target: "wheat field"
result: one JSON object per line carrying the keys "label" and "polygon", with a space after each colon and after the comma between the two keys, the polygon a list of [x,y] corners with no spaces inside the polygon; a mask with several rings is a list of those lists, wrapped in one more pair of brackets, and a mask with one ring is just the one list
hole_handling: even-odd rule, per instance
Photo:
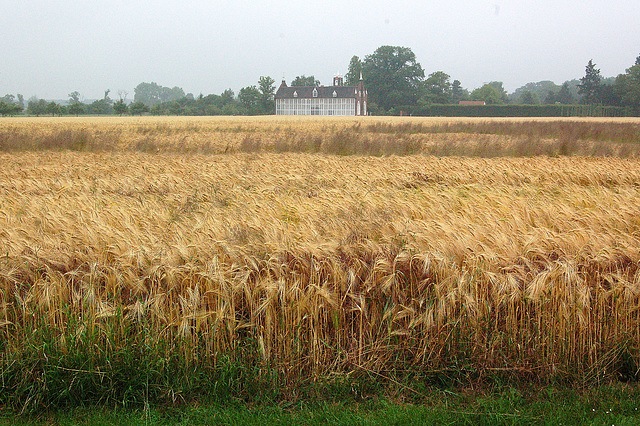
{"label": "wheat field", "polygon": [[[478,379],[498,372],[535,380],[571,379],[587,383],[606,378],[637,377],[640,362],[640,168],[633,140],[597,141],[626,147],[626,156],[538,155],[467,156],[460,151],[444,156],[430,155],[425,140],[458,143],[459,151],[490,138],[493,144],[511,144],[514,135],[453,132],[401,134],[407,123],[424,125],[445,120],[410,119],[342,120],[267,117],[215,119],[135,119],[1,120],[0,135],[36,139],[41,135],[57,135],[61,147],[0,151],[0,329],[3,370],[27,350],[62,357],[82,346],[86,357],[97,351],[108,356],[133,345],[143,345],[159,357],[177,353],[185,363],[215,364],[222,355],[239,358],[250,347],[258,365],[278,371],[289,381],[364,373],[389,377],[408,372],[446,376],[459,373]],[[370,137],[382,125],[397,126],[383,135],[385,144],[394,138],[425,138],[407,155],[333,155],[328,153],[265,149],[285,137],[316,141],[303,147],[324,146],[347,128],[362,126],[357,138]],[[59,139],[83,137],[82,148],[73,151]],[[610,126],[608,120],[581,120],[591,126]],[[557,138],[547,136],[537,143],[556,147]],[[639,121],[620,120],[619,124],[636,129]],[[587,146],[593,141],[577,140],[571,147]],[[105,366],[89,363],[97,371]]]}

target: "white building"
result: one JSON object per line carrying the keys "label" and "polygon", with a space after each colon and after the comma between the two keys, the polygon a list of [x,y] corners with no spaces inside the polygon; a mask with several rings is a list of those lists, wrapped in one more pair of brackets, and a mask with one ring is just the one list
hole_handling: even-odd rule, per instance
{"label": "white building", "polygon": [[354,116],[367,115],[367,91],[363,85],[362,75],[358,86],[343,86],[343,77],[334,77],[333,86],[287,86],[284,79],[275,94],[276,115],[317,115]]}

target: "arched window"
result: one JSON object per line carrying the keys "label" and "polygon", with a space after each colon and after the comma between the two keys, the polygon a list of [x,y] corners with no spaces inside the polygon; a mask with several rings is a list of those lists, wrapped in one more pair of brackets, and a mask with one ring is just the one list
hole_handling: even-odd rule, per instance
{"label": "arched window", "polygon": [[313,98],[318,97],[318,92],[316,88],[314,88],[312,94],[312,96],[315,97]]}

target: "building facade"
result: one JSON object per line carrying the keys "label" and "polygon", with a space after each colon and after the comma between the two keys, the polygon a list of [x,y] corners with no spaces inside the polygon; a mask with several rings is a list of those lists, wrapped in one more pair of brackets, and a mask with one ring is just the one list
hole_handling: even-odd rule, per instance
{"label": "building facade", "polygon": [[342,77],[336,76],[333,80],[333,86],[287,86],[284,79],[275,94],[276,115],[313,115],[356,116],[367,115],[367,91],[364,87],[361,75],[358,86],[344,86]]}

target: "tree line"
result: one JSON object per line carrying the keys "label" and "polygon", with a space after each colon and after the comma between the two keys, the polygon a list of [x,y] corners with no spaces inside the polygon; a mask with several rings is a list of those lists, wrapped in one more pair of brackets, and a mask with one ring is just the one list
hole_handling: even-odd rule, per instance
{"label": "tree line", "polygon": [[[369,95],[368,110],[374,114],[399,114],[406,110],[433,109],[432,105],[451,105],[466,100],[482,101],[489,105],[588,105],[624,107],[633,115],[640,115],[640,55],[631,67],[617,77],[603,78],[592,59],[586,65],[584,77],[557,85],[551,81],[531,82],[508,95],[501,81],[489,82],[471,91],[464,88],[461,82],[443,71],[435,71],[427,76],[410,48],[397,46],[381,46],[362,60],[357,55],[351,58],[344,82],[351,87],[357,85],[361,76]],[[38,115],[125,114],[137,115],[149,113],[156,115],[249,115],[274,114],[275,80],[268,76],[261,76],[256,84],[241,88],[237,95],[229,88],[219,95],[213,94],[195,96],[178,87],[165,87],[153,82],[149,83],[143,82],[136,87],[132,104],[126,101],[127,92],[118,92],[119,99],[114,101],[106,90],[103,98],[89,103],[82,103],[78,91],[70,93],[67,105],[33,98],[25,104],[23,95],[7,95],[0,99],[0,115],[20,115],[26,107],[26,114]],[[313,76],[301,75],[291,81],[291,86],[319,86],[321,82]]]}
{"label": "tree line", "polygon": [[630,114],[640,115],[640,55],[636,60],[634,65],[627,69],[625,73],[613,78],[604,79],[591,59],[586,67],[585,74],[582,78],[565,82],[559,86],[550,81],[527,84],[509,96],[500,81],[489,82],[471,92],[463,88],[459,80],[453,80],[445,71],[436,71],[425,77],[424,71],[410,48],[393,46],[382,46],[362,61],[356,56],[352,57],[347,75],[348,84],[354,84],[356,76],[362,72],[365,85],[369,92],[370,110],[378,114],[396,114],[405,109],[435,105],[456,104],[463,100],[483,101],[488,105],[505,105],[509,104],[530,105],[542,104],[553,105],[590,105],[628,108]]}

